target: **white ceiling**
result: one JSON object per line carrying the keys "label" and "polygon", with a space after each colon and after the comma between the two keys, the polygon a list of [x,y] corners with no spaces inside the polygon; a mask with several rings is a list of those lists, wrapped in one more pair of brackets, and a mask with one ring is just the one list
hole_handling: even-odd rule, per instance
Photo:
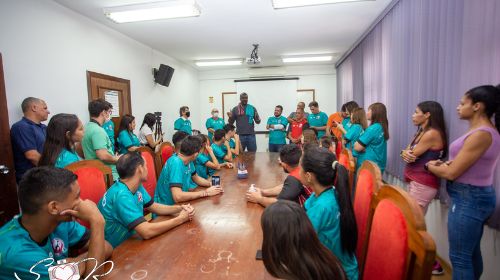
{"label": "white ceiling", "polygon": [[[244,58],[250,56],[253,42],[260,44],[259,54],[263,62],[260,66],[282,66],[281,56],[288,55],[337,53],[339,58],[363,33],[392,0],[366,1],[274,10],[270,0],[196,0],[201,7],[201,17],[173,19],[121,24],[113,23],[104,16],[102,8],[155,1],[137,0],[54,0],[62,5],[116,30],[155,49],[195,67],[194,61],[204,59]],[[203,71],[207,68],[197,68]]]}

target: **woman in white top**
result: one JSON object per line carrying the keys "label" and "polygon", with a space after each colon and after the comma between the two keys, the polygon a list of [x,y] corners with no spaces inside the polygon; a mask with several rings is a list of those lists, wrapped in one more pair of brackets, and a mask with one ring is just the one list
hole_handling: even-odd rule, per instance
{"label": "woman in white top", "polygon": [[141,144],[141,145],[148,146],[154,150],[155,150],[156,146],[162,142],[162,137],[155,142],[153,136],[153,132],[152,130],[156,122],[156,117],[155,115],[151,113],[147,113],[144,117],[143,123],[142,124],[140,128],[139,135],[138,137]]}

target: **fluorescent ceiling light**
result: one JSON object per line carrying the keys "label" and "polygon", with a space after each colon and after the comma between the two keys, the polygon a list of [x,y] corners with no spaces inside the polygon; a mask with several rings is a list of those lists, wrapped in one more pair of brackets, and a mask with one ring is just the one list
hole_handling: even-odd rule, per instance
{"label": "fluorescent ceiling light", "polygon": [[288,8],[295,7],[309,6],[316,5],[330,4],[346,2],[370,1],[375,1],[373,0],[272,0],[272,2],[274,9]]}
{"label": "fluorescent ceiling light", "polygon": [[142,21],[165,19],[173,18],[192,17],[198,16],[201,14],[201,10],[197,3],[193,0],[176,0],[174,1],[167,1],[144,4],[130,5],[117,7],[113,7],[104,9],[105,16],[117,23],[122,23]]}
{"label": "fluorescent ceiling light", "polygon": [[330,61],[334,58],[333,57],[332,55],[324,55],[322,56],[314,56],[294,57],[283,57],[282,59],[283,63],[287,63],[304,62],[317,62]]}
{"label": "fluorescent ceiling light", "polygon": [[242,63],[242,59],[233,59],[231,60],[216,60],[200,61],[196,61],[195,64],[200,67],[211,66],[224,66],[241,65]]}

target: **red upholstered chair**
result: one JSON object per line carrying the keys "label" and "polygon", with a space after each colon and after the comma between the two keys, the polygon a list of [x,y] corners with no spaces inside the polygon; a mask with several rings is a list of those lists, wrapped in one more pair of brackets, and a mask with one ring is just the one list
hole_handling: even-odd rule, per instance
{"label": "red upholstered chair", "polygon": [[378,191],[382,184],[382,176],[380,170],[376,164],[370,161],[364,161],[357,174],[356,186],[353,206],[356,219],[358,233],[358,237],[356,253],[359,268],[361,272],[364,262],[364,258],[366,250],[367,239],[369,231],[370,206],[374,196]]}
{"label": "red upholstered chair", "polygon": [[365,280],[377,279],[392,280],[409,279],[422,280],[431,278],[432,268],[435,257],[435,244],[432,238],[426,231],[425,221],[421,210],[416,202],[402,189],[388,185],[384,185],[372,201],[370,208],[374,214],[371,219],[368,244],[362,277]]}
{"label": "red upholstered chair", "polygon": [[144,159],[145,160],[148,171],[148,177],[147,181],[143,183],[143,185],[146,190],[151,197],[154,197],[155,190],[157,182],[158,176],[155,157],[153,152],[150,148],[146,147],[141,147],[136,150],[136,151],[141,153],[141,154]]}
{"label": "red upholstered chair", "polygon": [[[352,194],[353,182],[355,172],[356,160],[352,155],[351,151],[347,149],[342,149],[339,154],[338,159],[339,163],[341,164],[348,170],[349,174],[349,189],[351,194]],[[341,145],[338,146],[341,147]]]}
{"label": "red upholstered chair", "polygon": [[[113,183],[112,172],[111,168],[107,166],[99,160],[83,160],[68,165],[65,168],[75,173],[78,177],[77,181],[80,187],[80,195],[81,199],[88,199],[97,204],[111,184]],[[88,227],[88,224],[82,221],[78,221],[83,225]]]}
{"label": "red upholstered chair", "polygon": [[170,143],[169,142],[165,142],[161,144],[156,153],[157,171],[156,169],[157,174],[161,174],[161,171],[166,161],[172,156],[175,151],[175,150],[174,146]]}

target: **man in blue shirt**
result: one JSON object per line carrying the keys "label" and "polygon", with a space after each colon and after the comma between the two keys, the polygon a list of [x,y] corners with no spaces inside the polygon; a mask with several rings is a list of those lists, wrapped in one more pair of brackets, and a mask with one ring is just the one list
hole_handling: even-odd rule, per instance
{"label": "man in blue shirt", "polygon": [[[142,238],[147,240],[163,233],[192,219],[194,212],[194,208],[189,205],[181,205],[171,206],[155,203],[141,184],[146,181],[148,177],[148,168],[142,156],[137,152],[129,152],[121,157],[117,163],[117,170],[121,179],[112,185],[101,199],[98,206],[106,222],[105,231],[105,238],[114,247],[118,246],[136,232]],[[153,221],[147,222],[144,217],[144,209],[148,210],[157,216]],[[169,216],[176,215],[171,219],[163,219],[163,216]]]}
{"label": "man in blue shirt", "polygon": [[42,154],[46,136],[46,125],[41,123],[42,122],[47,120],[50,113],[45,102],[39,98],[29,97],[24,99],[21,105],[24,117],[21,120],[13,124],[11,128],[11,139],[13,151],[16,174],[16,181],[19,182],[26,171],[38,165],[38,162]]}
{"label": "man in blue shirt", "polygon": [[[48,266],[68,257],[69,250],[83,250],[88,252],[78,257],[77,260],[85,258],[95,258],[98,266],[111,256],[112,248],[104,239],[104,220],[94,202],[80,199],[80,188],[75,174],[68,170],[45,166],[33,168],[27,172],[19,184],[19,199],[22,215],[15,217],[0,229],[0,279],[24,279],[45,279],[49,279]],[[95,263],[91,261],[81,263],[78,267],[83,279],[93,271]],[[74,221],[75,218],[88,222],[90,226],[89,230]]]}
{"label": "man in blue shirt", "polygon": [[174,130],[186,132],[188,135],[192,135],[192,127],[190,119],[189,121],[190,114],[189,107],[187,106],[182,106],[179,110],[180,118],[177,119],[174,123]]}
{"label": "man in blue shirt", "polygon": [[228,123],[233,125],[236,121],[237,134],[240,136],[241,148],[244,152],[246,148],[250,152],[256,152],[257,148],[254,126],[254,121],[256,124],[260,124],[261,120],[256,108],[249,104],[248,103],[248,97],[247,93],[240,93],[240,104],[232,109],[232,111],[228,113]]}
{"label": "man in blue shirt", "polygon": [[318,137],[316,138],[320,139],[325,133],[325,131],[327,127],[328,117],[325,113],[320,111],[319,108],[318,102],[314,101],[313,101],[309,103],[309,107],[311,112],[307,118],[310,128],[311,128],[317,131]]}
{"label": "man in blue shirt", "polygon": [[287,119],[282,114],[283,108],[280,104],[275,107],[274,116],[268,118],[268,119],[266,128],[270,131],[269,134],[269,152],[279,152],[282,147],[286,144],[287,127],[288,123]]}
{"label": "man in blue shirt", "polygon": [[[194,136],[187,136],[185,139],[175,142],[177,146],[180,141],[180,149],[168,159],[163,168],[158,181],[155,192],[154,201],[161,204],[172,205],[176,203],[188,201],[209,196],[214,196],[222,192],[221,186],[211,186],[211,182],[197,175],[196,170],[192,162],[196,159],[201,148],[201,140]],[[198,191],[193,190],[192,181],[197,186],[205,187],[206,189]]]}
{"label": "man in blue shirt", "polygon": [[208,131],[208,137],[211,144],[213,141],[213,133],[216,131],[214,130],[223,129],[225,124],[223,119],[219,117],[219,113],[218,109],[214,108],[211,113],[213,117],[208,118],[206,121],[205,125]]}

